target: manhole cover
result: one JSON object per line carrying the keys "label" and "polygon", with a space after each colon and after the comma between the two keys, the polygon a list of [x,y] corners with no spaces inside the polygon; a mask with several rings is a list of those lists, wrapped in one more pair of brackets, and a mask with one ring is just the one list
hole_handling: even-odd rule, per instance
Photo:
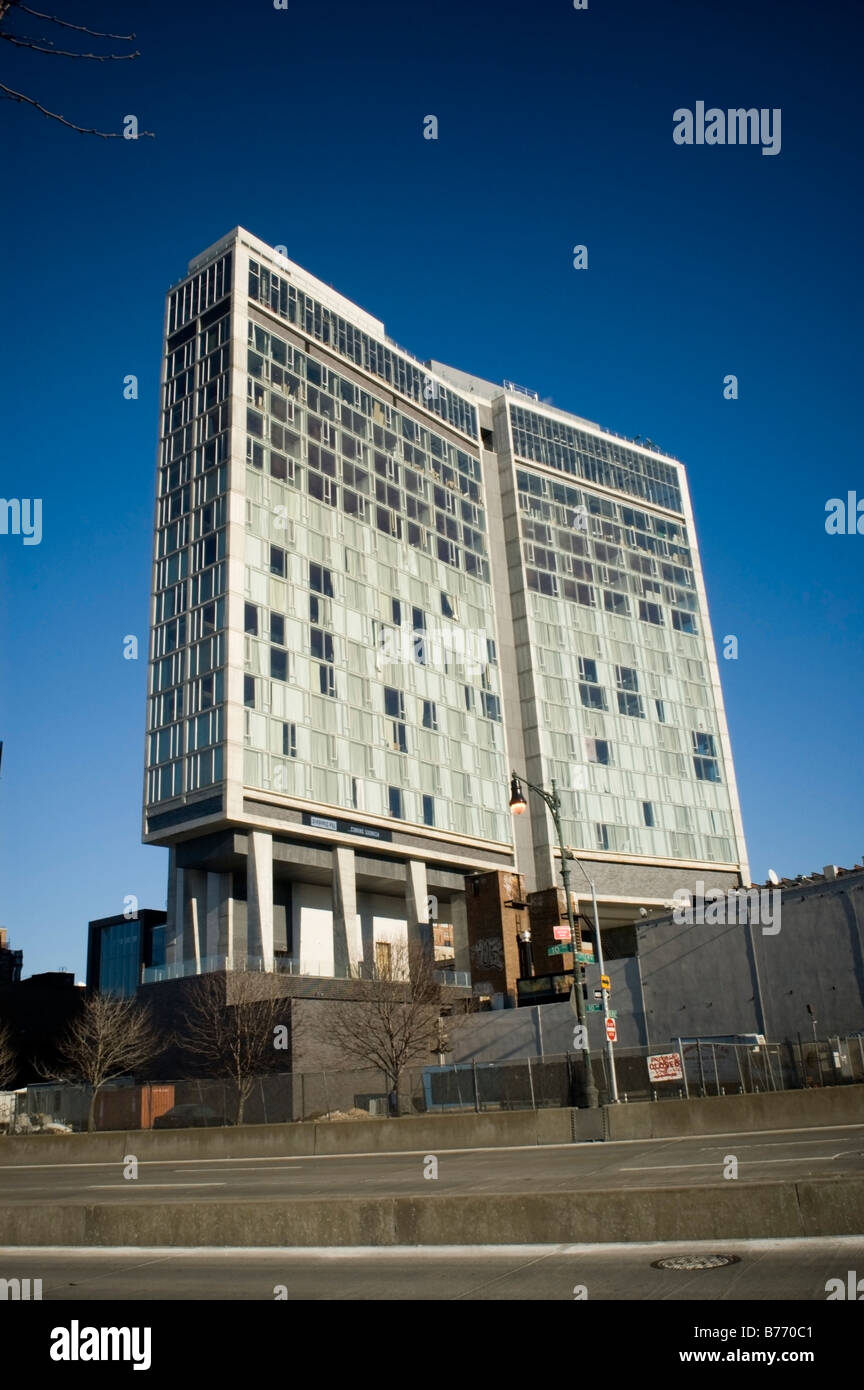
{"label": "manhole cover", "polygon": [[740,1262],[739,1257],[732,1255],[710,1254],[704,1255],[686,1255],[664,1258],[651,1263],[652,1268],[685,1271],[701,1270],[721,1267]]}

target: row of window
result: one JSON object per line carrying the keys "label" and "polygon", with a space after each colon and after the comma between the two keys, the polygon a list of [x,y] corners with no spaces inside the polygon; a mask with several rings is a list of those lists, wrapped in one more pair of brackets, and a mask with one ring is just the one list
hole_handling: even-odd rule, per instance
{"label": "row of window", "polygon": [[510,404],[510,417],[514,451],[518,457],[553,467],[614,489],[628,493],[673,511],[682,512],[682,502],[677,469],[659,459],[649,458],[612,440],[594,435],[558,420],[540,415],[523,407]]}
{"label": "row of window", "polygon": [[449,423],[453,428],[476,439],[478,435],[476,408],[450,389],[431,379],[423,367],[361,330],[289,282],[255,261],[250,259],[248,289],[249,298],[266,306],[297,327],[300,332],[329,346],[365,371],[387,382],[393,389]]}

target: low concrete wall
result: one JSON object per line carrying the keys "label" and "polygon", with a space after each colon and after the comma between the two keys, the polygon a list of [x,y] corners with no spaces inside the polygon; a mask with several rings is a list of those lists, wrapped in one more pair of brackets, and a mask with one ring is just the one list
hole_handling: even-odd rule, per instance
{"label": "low concrete wall", "polygon": [[864,1123],[864,1084],[818,1089],[622,1104],[606,1107],[607,1138],[611,1140],[663,1138],[681,1136]]}
{"label": "low concrete wall", "polygon": [[575,1132],[579,1139],[602,1139],[602,1113],[556,1109],[408,1117],[398,1120],[341,1121],[178,1130],[155,1130],[55,1136],[14,1136],[0,1138],[0,1167],[7,1165],[121,1162],[128,1153],[143,1161],[323,1155],[431,1150],[571,1143]]}
{"label": "low concrete wall", "polygon": [[12,1206],[0,1210],[0,1245],[263,1247],[425,1246],[478,1244],[583,1243],[827,1236],[864,1233],[864,1176],[675,1188],[580,1191],[575,1193],[471,1194],[393,1198],[336,1198],[283,1201],[193,1202],[44,1206]]}
{"label": "low concrete wall", "polygon": [[0,1168],[6,1165],[121,1162],[128,1153],[149,1161],[267,1156],[278,1157],[478,1148],[611,1140],[641,1139],[864,1123],[864,1085],[820,1089],[621,1104],[594,1111],[557,1109],[405,1117],[399,1120],[339,1121],[181,1130],[153,1130],[72,1135],[0,1136]]}

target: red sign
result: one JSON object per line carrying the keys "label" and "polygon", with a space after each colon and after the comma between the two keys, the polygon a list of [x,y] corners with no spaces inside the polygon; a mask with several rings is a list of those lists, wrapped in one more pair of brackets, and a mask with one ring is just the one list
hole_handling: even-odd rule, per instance
{"label": "red sign", "polygon": [[668,1054],[661,1054],[648,1057],[647,1061],[649,1078],[653,1083],[671,1080],[681,1080],[683,1076],[680,1055],[676,1052]]}
{"label": "red sign", "polygon": [[556,941],[562,941],[571,942],[571,932],[569,926],[553,926],[553,936]]}
{"label": "red sign", "polygon": [[613,1043],[617,1041],[617,1030],[616,1021],[611,1018],[607,1018],[605,1021],[606,1034],[609,1041]]}

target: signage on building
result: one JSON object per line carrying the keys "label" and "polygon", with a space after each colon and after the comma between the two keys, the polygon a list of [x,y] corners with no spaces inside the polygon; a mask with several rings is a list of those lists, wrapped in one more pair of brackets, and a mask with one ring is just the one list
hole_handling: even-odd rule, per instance
{"label": "signage on building", "polygon": [[647,1057],[648,1072],[650,1081],[654,1083],[670,1080],[683,1080],[683,1073],[680,1055],[676,1052],[666,1054],[660,1054]]}
{"label": "signage on building", "polygon": [[392,841],[392,832],[388,830],[356,823],[345,820],[318,816],[308,813],[303,813],[302,823],[307,826],[343,834],[355,835],[380,841]]}

